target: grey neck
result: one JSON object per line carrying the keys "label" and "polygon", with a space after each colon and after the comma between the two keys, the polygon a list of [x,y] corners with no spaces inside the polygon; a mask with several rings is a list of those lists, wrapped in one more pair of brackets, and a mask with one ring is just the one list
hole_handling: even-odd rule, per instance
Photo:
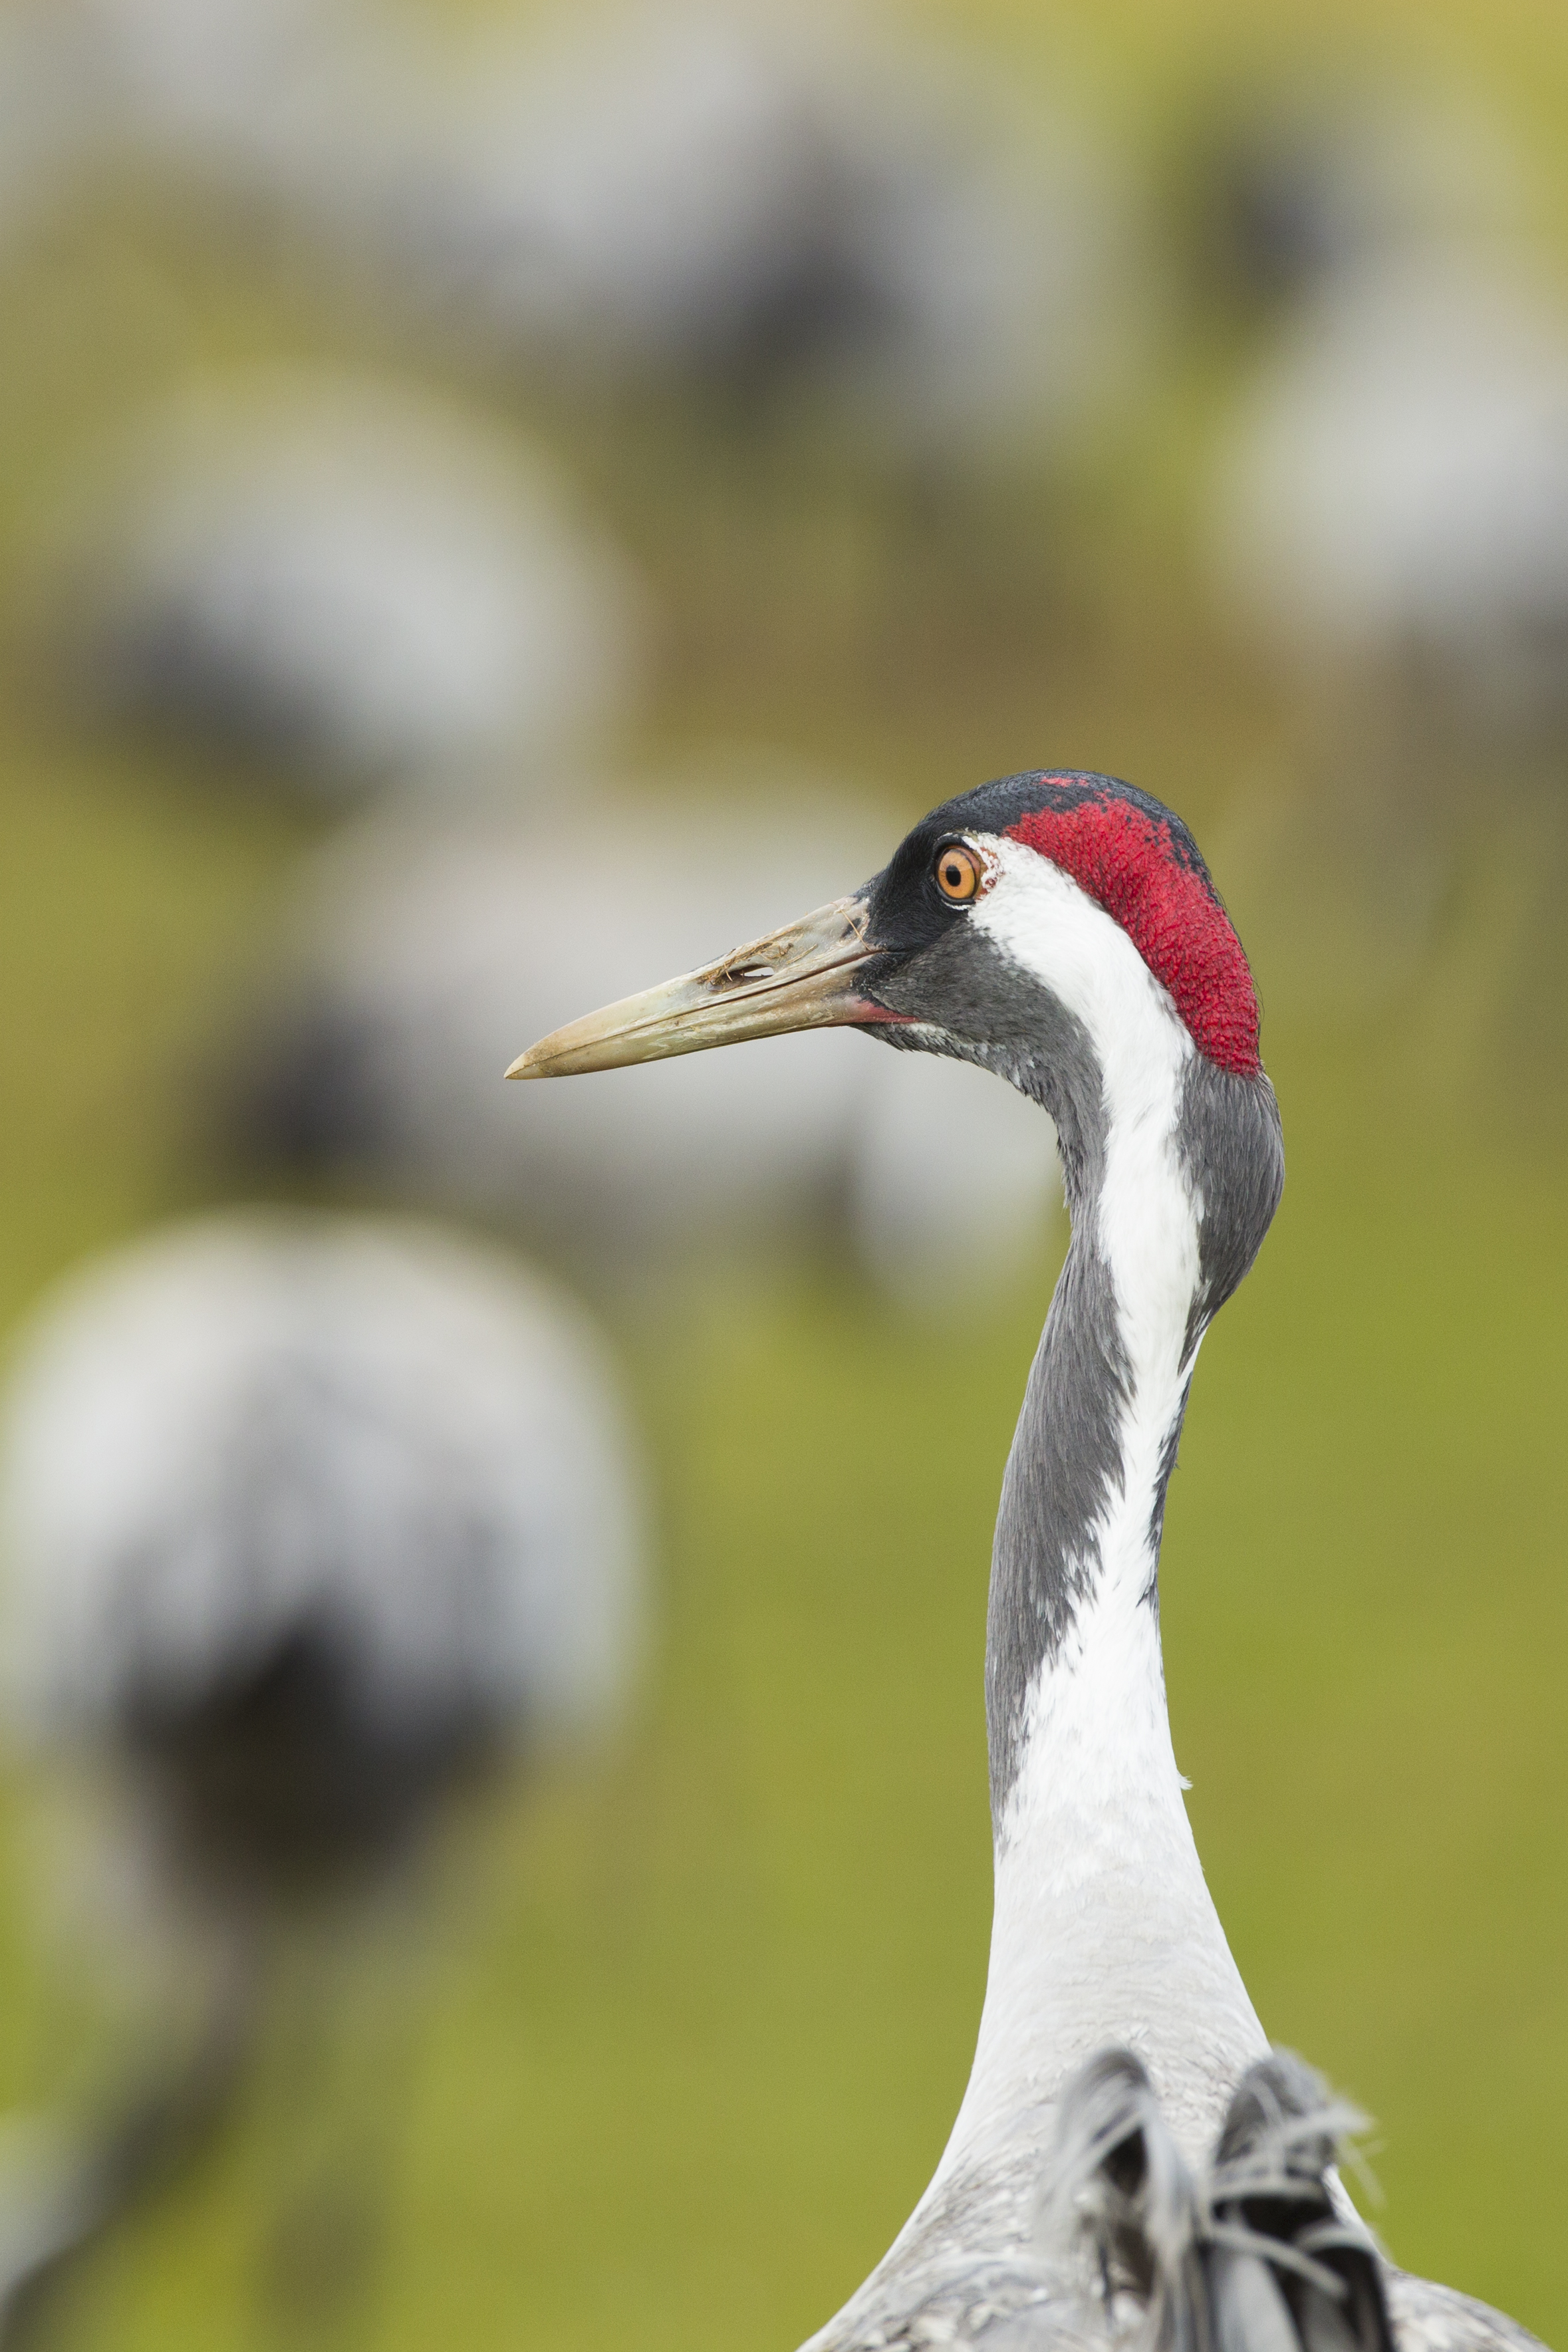
{"label": "grey neck", "polygon": [[[1098,1067],[1085,1040],[1065,1066],[1059,1056],[1028,1086],[1053,1110],[1060,1139],[1073,1234],[1029,1376],[1004,1478],[994,1538],[987,1622],[986,1700],[992,1818],[999,1832],[1018,1769],[1031,1691],[1054,1664],[1101,1577],[1108,1512],[1142,1526],[1147,1569],[1139,1598],[1158,1617],[1158,1559],[1166,1503],[1199,1344],[1208,1323],[1251,1263],[1279,1200],[1283,1171],[1277,1106],[1268,1082],[1233,1079],[1194,1054],[1178,1071],[1164,1147],[1112,1131]],[[1158,1444],[1151,1458],[1146,1423],[1158,1423]]]}
{"label": "grey neck", "polygon": [[[1122,1426],[1132,1394],[1132,1369],[1118,1319],[1112,1271],[1097,1246],[1092,1221],[1079,1216],[1030,1373],[1004,1478],[994,1538],[988,1606],[985,1675],[991,1805],[994,1825],[999,1830],[1017,1775],[1031,1688],[1060,1652],[1080,1607],[1093,1591],[1100,1568],[1097,1531],[1111,1496],[1126,1486]],[[1158,1497],[1151,1497],[1151,1525],[1155,1528],[1181,1421],[1177,1407]],[[1151,1599],[1157,1591],[1151,1560]]]}

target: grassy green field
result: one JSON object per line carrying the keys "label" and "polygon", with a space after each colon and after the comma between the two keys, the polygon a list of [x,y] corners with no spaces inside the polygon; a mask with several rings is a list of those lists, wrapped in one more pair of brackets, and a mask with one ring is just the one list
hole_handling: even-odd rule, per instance
{"label": "grassy green field", "polygon": [[[574,417],[469,373],[465,396],[554,435],[649,574],[664,614],[656,704],[629,753],[654,764],[725,741],[773,743],[861,777],[900,824],[962,785],[1041,761],[1127,773],[1185,812],[1210,853],[1258,970],[1290,1171],[1283,1210],[1257,1269],[1206,1344],[1168,1520],[1163,1602],[1175,1739],[1211,1883],[1259,2011],[1377,2117],[1378,2222],[1394,2252],[1568,2339],[1568,2238],[1558,2217],[1568,2143],[1568,1084],[1559,940],[1568,792],[1485,760],[1423,829],[1360,804],[1367,761],[1348,712],[1305,711],[1244,667],[1206,621],[1189,552],[1192,482],[1239,345],[1220,333],[1166,358],[1156,400],[1060,480],[963,484],[936,502],[849,468],[805,431],[751,444],[668,412]],[[791,2346],[824,2319],[882,2250],[931,2170],[963,2084],[984,1982],[990,1888],[980,1669],[990,1525],[1002,1462],[1053,1271],[1048,1250],[1005,1317],[950,1332],[902,1321],[831,1258],[705,1270],[639,1304],[606,1301],[648,1429],[662,1529],[663,1628],[638,1717],[614,1759],[479,1811],[465,1827],[413,2045],[391,2084],[390,2227],[365,2342],[697,2352]],[[234,250],[154,190],[101,188],[0,269],[10,353],[0,392],[0,560],[15,590],[0,703],[0,1321],[10,1325],[58,1269],[221,1189],[191,1155],[184,1072],[259,945],[320,816],[177,748],[95,735],[40,672],[26,563],[37,515],[125,404],[248,355],[313,352],[438,369],[275,252]],[[1206,81],[1351,48],[1479,81],[1545,161],[1548,224],[1568,221],[1552,142],[1568,124],[1568,30],[1545,8],[1282,12],[1268,37],[1235,6],[1036,13],[995,0],[963,20],[1029,65],[1068,55],[1089,88],[1156,144]],[[275,2195],[292,2092],[280,2056],[206,2171],[109,2245],[58,2315],[58,2340],[132,2352],[254,2344],[258,2215]],[[37,1911],[34,1779],[18,1764],[0,1789],[0,2095],[35,2101],[63,2075],[59,1962]],[[1434,908],[1401,946],[1399,841],[1434,864]]]}

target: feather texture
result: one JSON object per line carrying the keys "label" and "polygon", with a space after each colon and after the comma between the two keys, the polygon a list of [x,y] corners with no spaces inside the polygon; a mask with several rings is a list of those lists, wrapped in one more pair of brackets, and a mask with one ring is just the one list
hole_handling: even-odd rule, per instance
{"label": "feather texture", "polygon": [[1127,2334],[1142,2352],[1394,2352],[1376,2245],[1336,2195],[1331,2170],[1343,2141],[1363,2120],[1352,2109],[1331,2100],[1320,2077],[1295,2054],[1277,2049],[1247,2069],[1233,2096],[1212,2160],[1201,2179],[1189,2168],[1163,2115],[1146,2068],[1132,2052],[1112,2048],[1096,2054],[1068,2085],[1061,2105],[1049,2187],[1041,2204],[1041,2252],[1077,2268],[1113,2334]]}

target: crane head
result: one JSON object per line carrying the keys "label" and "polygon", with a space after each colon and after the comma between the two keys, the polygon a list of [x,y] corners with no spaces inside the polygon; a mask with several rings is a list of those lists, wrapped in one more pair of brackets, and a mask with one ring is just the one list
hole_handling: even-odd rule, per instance
{"label": "crane head", "polygon": [[882,1034],[889,1044],[981,1061],[1049,1103],[1052,1065],[1086,1044],[1100,1067],[1142,1054],[1192,1055],[1237,1077],[1259,1074],[1258,1003],[1246,957],[1195,844],[1180,818],[1135,787],[1094,773],[1034,772],[1000,780],[943,804],[910,831],[883,870],[849,895],[705,966],[560,1028],[517,1058],[506,1075],[524,1079],[589,1072],[802,1028],[846,1024]]}

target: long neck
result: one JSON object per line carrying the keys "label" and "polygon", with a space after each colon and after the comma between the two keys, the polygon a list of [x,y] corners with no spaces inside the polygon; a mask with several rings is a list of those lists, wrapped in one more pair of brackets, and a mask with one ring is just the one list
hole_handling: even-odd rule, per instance
{"label": "long neck", "polygon": [[1005,1475],[994,1551],[986,1656],[996,1890],[989,1976],[974,2065],[958,2120],[922,2209],[926,2227],[983,2179],[986,2239],[999,2252],[1026,2239],[1061,2084],[1096,2049],[1122,2042],[1145,2058],[1174,2128],[1194,2156],[1209,2145],[1235,2077],[1265,2043],[1208,1893],[1188,1822],[1170,1734],[1160,1640],[1157,1566],[1165,1498],[1200,1331],[1215,1288],[1213,1236],[1182,1138],[1196,1096],[1192,1068],[1173,1066],[1167,1089],[1120,1117],[1114,1101],[1088,1150],[1065,1152],[1074,1193],[1074,1235],[1031,1373]]}

